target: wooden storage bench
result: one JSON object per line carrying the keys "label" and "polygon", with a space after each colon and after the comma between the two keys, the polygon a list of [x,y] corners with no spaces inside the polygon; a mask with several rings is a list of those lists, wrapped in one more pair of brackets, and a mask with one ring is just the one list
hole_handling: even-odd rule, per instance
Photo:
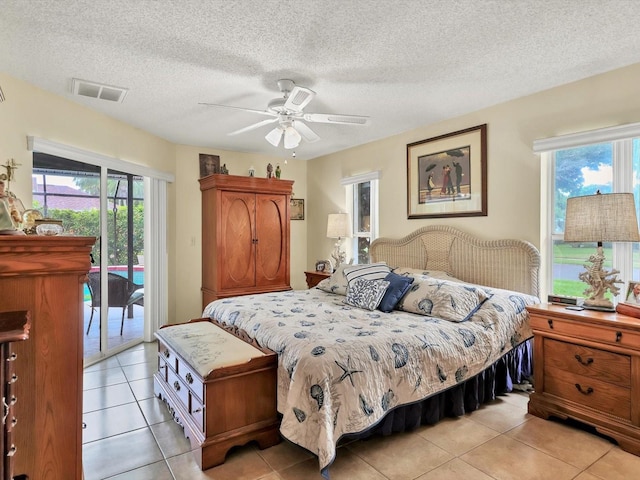
{"label": "wooden storage bench", "polygon": [[274,352],[260,347],[247,336],[231,332],[216,325],[208,319],[196,319],[184,324],[170,325],[160,329],[156,334],[158,341],[158,370],[154,375],[154,393],[166,403],[174,418],[183,427],[202,470],[224,463],[226,454],[231,447],[243,445],[250,441],[256,441],[262,450],[280,442],[278,415],[276,409],[276,382],[277,356]]}

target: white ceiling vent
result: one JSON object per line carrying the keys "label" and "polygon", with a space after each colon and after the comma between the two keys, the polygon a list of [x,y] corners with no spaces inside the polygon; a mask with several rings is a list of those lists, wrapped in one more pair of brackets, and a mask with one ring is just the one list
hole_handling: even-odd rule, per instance
{"label": "white ceiling vent", "polygon": [[76,95],[84,96],[104,100],[120,103],[122,103],[129,89],[104,84],[73,78],[72,81],[72,93]]}

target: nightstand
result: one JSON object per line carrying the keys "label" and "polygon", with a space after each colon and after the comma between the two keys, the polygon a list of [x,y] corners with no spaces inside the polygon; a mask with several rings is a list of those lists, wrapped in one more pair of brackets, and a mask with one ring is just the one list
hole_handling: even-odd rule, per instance
{"label": "nightstand", "polygon": [[327,278],[332,274],[318,271],[305,271],[306,281],[309,288],[315,287],[318,283]]}
{"label": "nightstand", "polygon": [[601,433],[615,439],[623,450],[640,456],[640,319],[613,313],[588,310],[576,311],[567,310],[564,306],[543,304],[527,307],[534,335],[534,391],[531,395],[528,407],[529,413],[545,419],[552,416],[564,419],[571,418],[592,426]]}

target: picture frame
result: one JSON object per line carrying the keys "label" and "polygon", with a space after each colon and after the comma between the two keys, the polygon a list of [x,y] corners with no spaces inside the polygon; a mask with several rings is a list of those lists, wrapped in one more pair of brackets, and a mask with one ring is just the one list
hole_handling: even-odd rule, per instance
{"label": "picture frame", "polygon": [[305,220],[304,211],[304,199],[298,199],[290,198],[290,220]]}
{"label": "picture frame", "polygon": [[458,217],[471,216],[487,216],[487,123],[473,127],[407,144],[407,219]]}
{"label": "picture frame", "polygon": [[216,155],[206,154],[199,154],[199,158],[200,178],[208,176],[212,174],[216,174],[221,173],[220,164],[220,156]]}
{"label": "picture frame", "polygon": [[628,305],[632,306],[636,308],[640,311],[640,281],[629,281],[627,287],[626,293],[624,298],[622,302]]}
{"label": "picture frame", "polygon": [[315,268],[316,272],[318,272],[330,274],[332,273],[332,265],[330,261],[328,260],[318,260],[316,263]]}

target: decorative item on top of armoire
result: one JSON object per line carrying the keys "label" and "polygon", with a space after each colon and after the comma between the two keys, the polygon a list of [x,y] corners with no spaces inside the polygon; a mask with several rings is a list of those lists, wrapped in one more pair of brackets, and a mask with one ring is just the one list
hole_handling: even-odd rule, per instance
{"label": "decorative item on top of armoire", "polygon": [[266,178],[273,178],[273,167],[271,163],[268,163],[266,170],[267,170],[267,174]]}
{"label": "decorative item on top of armoire", "polygon": [[11,345],[15,355],[14,366],[20,379],[14,384],[16,400],[14,407],[19,422],[12,432],[12,441],[15,445],[14,472],[34,480],[79,480],[83,479],[82,458],[83,329],[84,282],[90,267],[90,254],[95,237],[51,236],[25,235],[23,236],[0,236],[0,290],[2,297],[2,309],[8,311],[29,311],[31,316],[30,340]]}
{"label": "decorative item on top of armoire", "polygon": [[279,165],[279,163],[276,167],[275,174],[276,178],[279,179],[281,178],[281,169]]}
{"label": "decorative item on top of armoire", "polygon": [[202,278],[203,308],[215,299],[249,294],[290,290],[290,197],[294,181],[289,180],[273,181],[263,178],[229,175],[212,175],[199,180],[202,197]]}
{"label": "decorative item on top of armoire", "polygon": [[206,154],[199,154],[200,178],[213,174],[220,173],[220,156],[216,155]]}

